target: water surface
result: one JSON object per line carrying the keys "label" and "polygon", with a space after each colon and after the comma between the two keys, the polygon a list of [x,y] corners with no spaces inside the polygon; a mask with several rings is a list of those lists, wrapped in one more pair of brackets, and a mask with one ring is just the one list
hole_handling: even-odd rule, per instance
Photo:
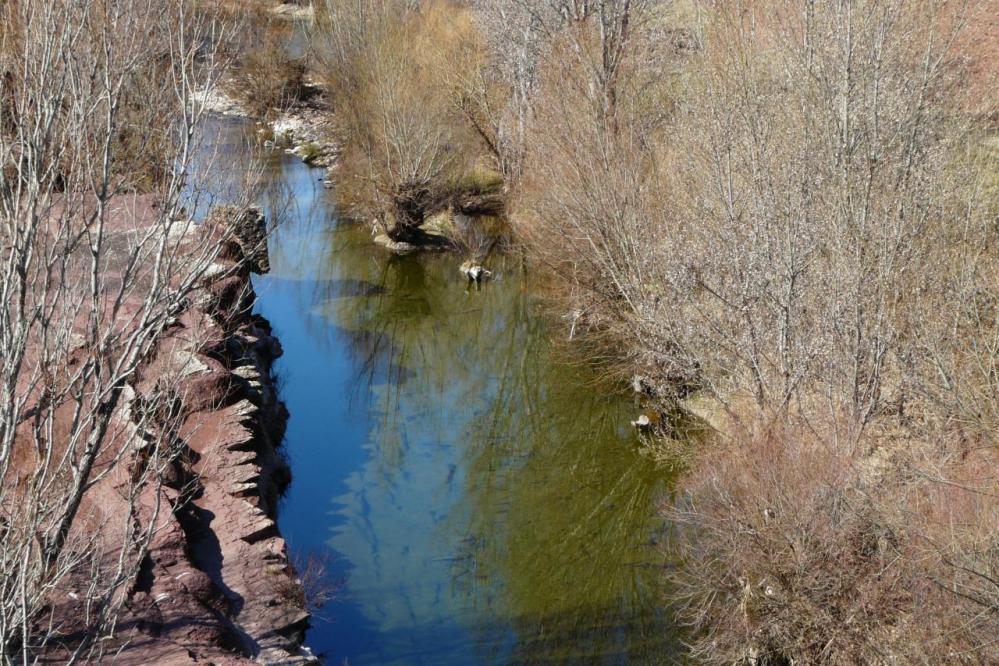
{"label": "water surface", "polygon": [[[325,554],[333,558],[330,575],[344,580],[337,599],[322,610],[306,642],[332,664],[674,663],[674,638],[658,597],[663,558],[656,544],[662,527],[654,509],[668,479],[641,455],[628,423],[636,411],[631,401],[607,396],[585,369],[566,364],[549,342],[555,333],[540,316],[529,278],[514,258],[493,257],[490,264],[498,279],[471,289],[457,271],[460,255],[392,257],[372,245],[369,229],[337,221],[332,194],[320,186],[322,171],[309,169],[294,157],[272,157],[264,174],[270,186],[262,201],[281,221],[270,242],[272,273],[256,280],[259,312],[271,321],[286,353],[277,364],[282,395],[291,413],[286,442],[294,477],[278,521],[294,555]],[[244,130],[230,122],[223,133],[233,144]]]}

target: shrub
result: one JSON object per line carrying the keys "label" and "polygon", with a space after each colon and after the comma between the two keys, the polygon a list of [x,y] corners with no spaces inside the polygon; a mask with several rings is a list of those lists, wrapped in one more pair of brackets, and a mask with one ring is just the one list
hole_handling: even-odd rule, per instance
{"label": "shrub", "polygon": [[694,651],[708,663],[994,663],[996,512],[995,432],[999,419],[996,283],[999,267],[994,219],[997,192],[988,185],[996,162],[980,155],[961,86],[967,55],[952,49],[961,27],[975,24],[974,4],[864,1],[838,4],[761,2],[704,3],[686,25],[669,24],[663,4],[605,1],[597,14],[566,11],[551,19],[537,59],[523,176],[516,190],[514,225],[538,265],[549,272],[579,331],[620,374],[641,372],[665,402],[684,402],[692,389],[711,406],[725,440],[697,454],[688,477],[689,503],[671,508],[684,557],[678,580],[685,593],[683,616],[702,632]]}
{"label": "shrub", "polygon": [[680,613],[696,630],[693,654],[705,664],[756,663],[760,664],[995,663],[999,650],[990,637],[998,630],[996,589],[987,581],[996,574],[996,555],[982,559],[970,553],[995,548],[999,514],[989,497],[999,480],[994,467],[962,490],[939,482],[965,474],[986,461],[951,461],[941,480],[926,474],[930,460],[940,460],[933,451],[870,457],[862,450],[808,430],[776,428],[717,444],[689,478],[686,499],[668,507],[667,514],[676,524],[673,543],[684,564],[673,581]]}
{"label": "shrub", "polygon": [[229,87],[233,96],[243,102],[249,112],[260,117],[285,110],[303,98],[305,65],[304,60],[292,58],[285,45],[286,40],[281,27],[266,24],[260,28],[260,44],[247,48],[236,67]]}
{"label": "shrub", "polygon": [[470,132],[456,118],[446,82],[464,44],[475,37],[468,13],[446,2],[431,2],[417,11],[401,0],[383,0],[373,3],[359,3],[342,0],[327,0],[320,5],[313,42],[319,66],[333,95],[346,133],[342,180],[347,182],[341,192],[351,194],[347,206],[359,217],[378,217],[394,240],[414,241],[426,216],[447,205],[447,184],[467,168],[474,151]]}

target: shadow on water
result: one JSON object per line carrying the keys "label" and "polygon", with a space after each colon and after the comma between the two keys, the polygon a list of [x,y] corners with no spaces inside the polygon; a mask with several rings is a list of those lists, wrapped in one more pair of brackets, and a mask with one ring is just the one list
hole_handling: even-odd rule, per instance
{"label": "shadow on water", "polygon": [[285,442],[295,477],[281,510],[280,526],[294,552],[331,551],[336,561],[330,575],[345,578],[343,591],[309,633],[308,644],[337,664],[434,664],[679,663],[677,638],[659,599],[663,557],[656,544],[663,528],[655,504],[670,482],[637,452],[635,436],[628,427],[634,405],[596,390],[584,370],[558,361],[520,263],[498,256],[489,262],[497,277],[480,290],[468,289],[454,255],[388,256],[372,245],[367,228],[336,222],[333,196],[318,184],[320,173],[282,155],[269,159],[261,200],[272,218],[281,217],[270,241],[272,274],[257,279],[258,310],[272,322],[286,352],[277,365],[291,417]]}

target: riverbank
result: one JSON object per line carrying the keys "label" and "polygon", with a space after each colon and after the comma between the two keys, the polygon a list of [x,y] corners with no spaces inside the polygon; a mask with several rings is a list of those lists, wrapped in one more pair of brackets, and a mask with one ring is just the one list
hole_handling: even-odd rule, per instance
{"label": "riverbank", "polygon": [[300,643],[309,618],[305,596],[273,519],[290,473],[279,448],[288,414],[277,395],[272,363],[282,352],[266,320],[251,313],[256,298],[250,273],[267,271],[265,220],[249,203],[248,170],[237,168],[239,182],[222,197],[224,172],[201,148],[209,118],[191,92],[212,88],[244,33],[245,23],[218,4],[119,2],[112,12],[101,2],[25,0],[0,5],[0,384],[0,657],[4,663],[310,663],[316,660]]}
{"label": "riverbank", "polygon": [[[176,435],[183,448],[157,497],[145,497],[144,506],[161,506],[155,513],[155,531],[119,623],[120,650],[114,662],[123,664],[240,663],[304,664],[317,661],[301,644],[309,618],[303,591],[275,523],[277,500],[289,480],[289,470],[279,449],[288,415],[277,393],[272,364],[282,351],[266,320],[251,313],[255,297],[249,274],[268,270],[264,219],[252,209],[237,221],[236,240],[229,240],[185,310],[157,343],[134,388],[139,399],[156,388],[161,377],[179,373],[180,421]],[[226,235],[209,223],[187,233]],[[215,225],[233,225],[232,217],[217,215]]]}
{"label": "riverbank", "polygon": [[[192,453],[193,502],[179,511],[176,527],[181,531],[169,530],[152,544],[145,594],[135,596],[135,608],[146,606],[159,621],[143,620],[159,641],[167,641],[168,651],[190,655],[205,627],[217,624],[218,646],[209,642],[196,659],[217,659],[231,649],[257,663],[304,664],[316,661],[301,645],[309,619],[301,584],[289,559],[287,546],[275,526],[278,498],[289,479],[289,470],[279,450],[288,414],[278,396],[271,365],[282,351],[266,320],[250,314],[256,297],[250,282],[250,265],[258,272],[266,271],[266,260],[245,266],[237,256],[220,265],[222,277],[206,285],[205,298],[181,319],[184,330],[174,333],[179,340],[185,331],[210,342],[191,352],[205,368],[188,379],[188,396],[197,396],[180,432]],[[260,216],[248,237],[265,239],[264,219]],[[142,649],[139,661],[163,663],[164,655],[157,653],[153,659]],[[215,587],[215,594],[205,595],[203,576]],[[164,594],[172,602],[168,610],[163,607]]]}

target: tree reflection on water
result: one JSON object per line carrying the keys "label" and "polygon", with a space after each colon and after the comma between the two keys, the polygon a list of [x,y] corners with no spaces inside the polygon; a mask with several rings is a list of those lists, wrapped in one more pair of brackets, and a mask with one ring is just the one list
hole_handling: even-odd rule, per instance
{"label": "tree reflection on water", "polygon": [[[345,564],[346,589],[329,622],[319,622],[309,640],[323,647],[349,642],[349,663],[676,663],[676,633],[659,608],[663,557],[656,544],[661,528],[655,503],[670,481],[639,453],[629,425],[635,406],[594,386],[586,370],[558,360],[518,261],[494,256],[489,262],[497,277],[480,290],[470,289],[458,272],[456,255],[391,256],[372,246],[366,227],[332,223],[332,200],[315,183],[314,173],[288,160],[276,160],[267,201],[287,217],[270,242],[273,273],[260,286],[275,293],[260,299],[287,349],[299,344],[317,350],[308,358],[287,354],[283,370],[295,377],[297,364],[315,364],[330,374],[328,386],[349,386],[350,396],[328,396],[329,401],[350,400],[343,412],[362,423],[361,436],[331,420],[291,401],[293,469],[321,467],[337,478],[325,524],[282,526],[291,544],[310,538],[294,530],[329,530],[328,544]],[[356,446],[360,463],[344,469],[337,460]],[[284,512],[317,514],[295,504],[295,486]],[[278,297],[294,302],[292,309],[267,306]],[[323,359],[347,354],[343,367]]]}

